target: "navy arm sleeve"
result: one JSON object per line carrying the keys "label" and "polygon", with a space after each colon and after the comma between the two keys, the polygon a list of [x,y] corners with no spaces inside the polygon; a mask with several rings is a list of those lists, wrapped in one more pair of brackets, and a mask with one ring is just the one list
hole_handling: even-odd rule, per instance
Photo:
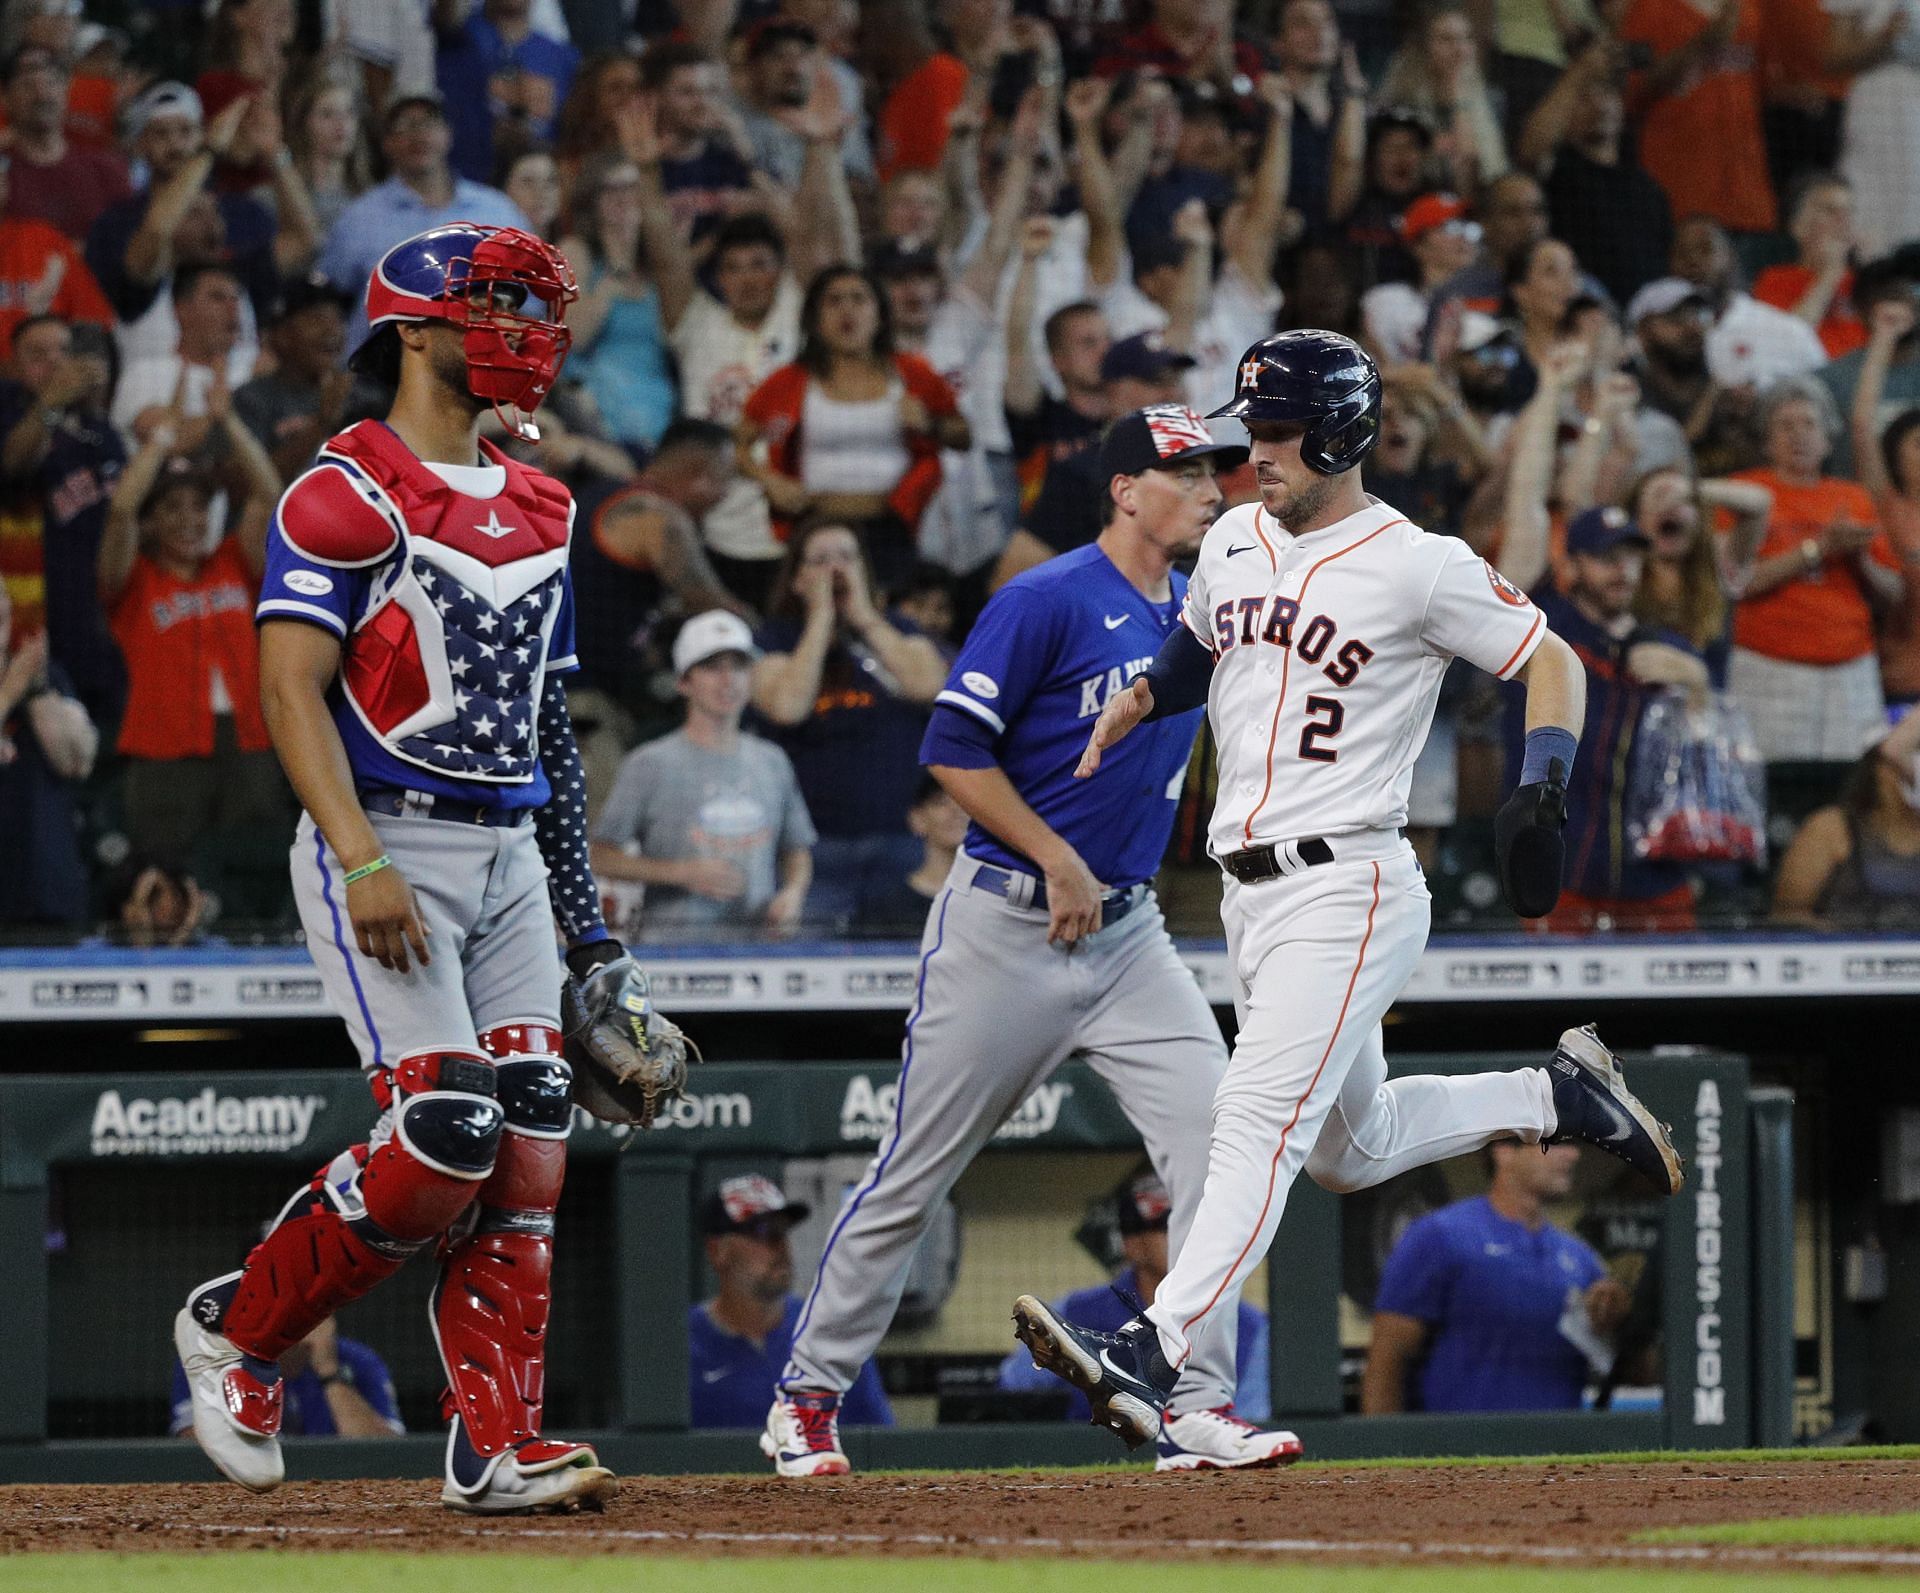
{"label": "navy arm sleeve", "polygon": [[549,674],[544,682],[538,725],[542,764],[553,790],[550,800],[535,816],[536,839],[549,871],[549,889],[555,915],[571,948],[610,938],[602,918],[597,887],[589,863],[585,813],[584,773],[568,710],[564,686],[559,677]]}
{"label": "navy arm sleeve", "polygon": [[1189,711],[1206,705],[1215,658],[1184,624],[1174,626],[1145,674],[1154,698],[1154,706],[1145,719],[1152,721]]}

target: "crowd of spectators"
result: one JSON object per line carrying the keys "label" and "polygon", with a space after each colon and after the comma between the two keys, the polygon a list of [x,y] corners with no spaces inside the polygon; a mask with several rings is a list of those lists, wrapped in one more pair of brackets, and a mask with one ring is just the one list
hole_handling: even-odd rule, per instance
{"label": "crowd of spectators", "polygon": [[[1095,444],[1107,418],[1149,401],[1224,402],[1243,348],[1274,328],[1323,325],[1361,337],[1383,367],[1387,408],[1368,486],[1434,532],[1464,537],[1576,642],[1594,685],[1572,806],[1570,895],[1554,927],[1685,927],[1717,914],[1886,927],[1920,901],[1920,776],[1893,723],[1920,686],[1920,4],[1915,0],[1352,0],[205,0],[4,0],[0,12],[0,563],[7,643],[0,684],[0,921],[29,936],[106,926],[154,940],[285,918],[282,848],[293,811],[261,726],[248,626],[262,535],[275,497],[340,425],[382,413],[385,395],[345,374],[368,272],[394,242],[456,218],[529,228],[559,245],[580,281],[571,358],[524,457],[574,489],[581,673],[571,685],[588,759],[597,862],[633,934],[902,933],[959,827],[915,765],[923,718],[966,627],[999,584],[1099,533]],[[1761,862],[1643,855],[1634,842],[1637,734],[1650,705],[1677,693],[1765,771],[1779,886]],[[1514,745],[1512,704],[1483,680],[1449,682],[1409,819],[1445,914],[1486,907],[1487,829]]]}

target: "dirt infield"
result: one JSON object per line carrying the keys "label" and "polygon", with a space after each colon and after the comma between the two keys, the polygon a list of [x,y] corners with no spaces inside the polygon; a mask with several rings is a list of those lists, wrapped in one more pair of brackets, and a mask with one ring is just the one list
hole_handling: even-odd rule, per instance
{"label": "dirt infield", "polygon": [[429,1482],[296,1482],[263,1499],[220,1485],[0,1487],[0,1553],[57,1550],[205,1550],[268,1546],[300,1549],[519,1550],[578,1555],[647,1552],[986,1556],[1109,1553],[1186,1559],[1582,1563],[1920,1572],[1920,1550],[1694,1547],[1635,1544],[1644,1529],[1842,1512],[1879,1514],[1920,1510],[1920,1461],[1763,1462],[1353,1468],[1314,1465],[1281,1472],[1157,1476],[1151,1473],[899,1474],[795,1482],[739,1477],[628,1477],[605,1514],[485,1521],[444,1512]]}

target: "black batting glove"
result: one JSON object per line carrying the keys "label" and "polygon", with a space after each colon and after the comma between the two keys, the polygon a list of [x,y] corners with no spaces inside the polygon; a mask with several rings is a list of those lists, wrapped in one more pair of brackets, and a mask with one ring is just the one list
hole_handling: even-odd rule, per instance
{"label": "black batting glove", "polygon": [[1495,822],[1496,861],[1500,882],[1509,907],[1522,918],[1541,918],[1553,911],[1561,893],[1565,851],[1563,832],[1566,821],[1566,764],[1558,758],[1549,760],[1547,780],[1518,787],[1498,812]]}

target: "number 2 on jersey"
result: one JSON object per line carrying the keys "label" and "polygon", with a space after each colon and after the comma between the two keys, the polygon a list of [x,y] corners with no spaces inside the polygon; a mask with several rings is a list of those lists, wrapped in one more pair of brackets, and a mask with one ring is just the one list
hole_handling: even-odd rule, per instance
{"label": "number 2 on jersey", "polygon": [[1309,721],[1302,730],[1299,743],[1299,757],[1304,760],[1331,763],[1337,760],[1338,750],[1317,743],[1331,740],[1339,735],[1344,723],[1345,711],[1341,699],[1314,694],[1306,699],[1305,708]]}

